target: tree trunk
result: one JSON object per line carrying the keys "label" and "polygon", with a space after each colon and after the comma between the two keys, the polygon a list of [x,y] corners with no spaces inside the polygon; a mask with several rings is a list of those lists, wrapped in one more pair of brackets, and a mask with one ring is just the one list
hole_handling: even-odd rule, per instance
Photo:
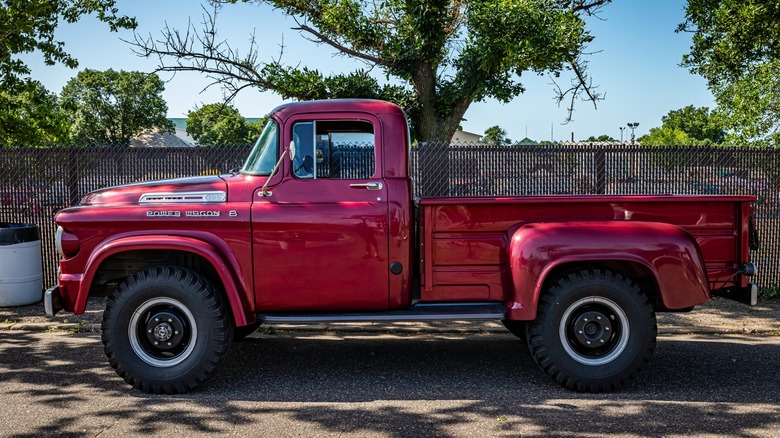
{"label": "tree trunk", "polygon": [[418,95],[420,106],[419,114],[413,121],[419,134],[420,146],[419,164],[422,181],[418,181],[421,196],[447,196],[451,195],[450,186],[451,173],[450,164],[450,145],[453,136],[471,102],[472,99],[460,98],[443,107],[436,95],[436,75],[434,67],[429,63],[425,62],[418,65],[413,75],[413,85]]}

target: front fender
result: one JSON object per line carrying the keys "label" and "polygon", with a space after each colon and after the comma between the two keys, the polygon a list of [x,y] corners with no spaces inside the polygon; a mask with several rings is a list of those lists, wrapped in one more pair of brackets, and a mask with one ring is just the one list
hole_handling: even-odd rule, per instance
{"label": "front fender", "polygon": [[711,298],[705,267],[698,245],[690,233],[677,226],[663,223],[643,222],[606,221],[602,222],[560,222],[527,224],[519,228],[512,236],[509,248],[509,257],[513,287],[513,296],[508,305],[508,318],[516,320],[530,320],[535,319],[538,301],[546,279],[556,267],[571,263],[619,262],[639,264],[653,274],[663,306],[668,309],[682,309],[706,302]]}
{"label": "front fender", "polygon": [[224,258],[215,246],[207,242],[189,237],[165,235],[145,235],[124,237],[102,243],[91,253],[79,282],[77,298],[74,308],[74,313],[79,314],[84,312],[91,285],[98,268],[108,257],[118,253],[137,250],[174,250],[192,253],[201,256],[214,267],[224,287],[236,325],[241,326],[246,325],[253,316],[247,314],[246,309],[251,309],[247,299],[246,290],[238,291],[238,285],[245,289],[234,268],[238,265],[237,261],[229,254]]}

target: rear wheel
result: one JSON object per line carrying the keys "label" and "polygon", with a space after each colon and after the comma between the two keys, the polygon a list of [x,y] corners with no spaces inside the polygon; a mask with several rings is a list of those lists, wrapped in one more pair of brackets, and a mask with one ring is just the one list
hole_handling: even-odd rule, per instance
{"label": "rear wheel", "polygon": [[558,383],[567,388],[583,392],[596,392],[611,391],[626,385],[650,362],[655,346],[657,329],[654,311],[649,301],[636,284],[621,275],[608,270],[589,269],[569,274],[552,285],[541,298],[536,319],[528,324],[528,342],[532,355],[539,366]]}
{"label": "rear wheel", "polygon": [[107,302],[102,325],[104,350],[113,368],[127,383],[145,392],[154,393],[182,393],[196,388],[210,377],[224,358],[232,340],[232,325],[223,299],[205,278],[192,271],[176,267],[159,267],[141,271],[130,277],[114,292]]}

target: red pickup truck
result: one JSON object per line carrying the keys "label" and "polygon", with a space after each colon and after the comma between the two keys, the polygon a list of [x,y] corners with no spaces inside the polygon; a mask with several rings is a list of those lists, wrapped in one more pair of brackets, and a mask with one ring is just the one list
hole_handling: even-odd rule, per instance
{"label": "red pickup truck", "polygon": [[269,113],[269,122],[241,170],[234,174],[150,182],[103,189],[88,194],[79,205],[58,212],[57,248],[61,256],[58,284],[45,293],[46,312],[51,315],[62,309],[81,314],[89,296],[108,296],[101,335],[110,364],[127,383],[146,392],[178,393],[195,389],[217,370],[233,340],[253,332],[260,323],[351,321],[501,320],[512,333],[525,340],[536,362],[556,382],[575,391],[606,392],[627,384],[648,364],[656,343],[656,312],[687,311],[718,293],[755,302],[757,287],[748,280],[756,268],[749,262],[749,248],[756,248],[749,196],[567,196],[413,199],[409,168],[410,141],[406,115],[396,104],[368,100],[336,100],[286,104]]}

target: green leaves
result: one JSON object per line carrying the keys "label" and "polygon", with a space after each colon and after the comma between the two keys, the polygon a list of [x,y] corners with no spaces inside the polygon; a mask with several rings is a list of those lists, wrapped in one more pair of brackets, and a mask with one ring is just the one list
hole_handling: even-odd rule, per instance
{"label": "green leaves", "polygon": [[0,5],[0,69],[0,85],[7,86],[11,83],[22,81],[22,77],[30,73],[29,67],[16,56],[20,54],[37,51],[43,55],[46,64],[51,65],[61,63],[71,68],[76,68],[78,64],[77,60],[67,53],[62,42],[55,40],[54,33],[60,19],[70,23],[76,22],[81,16],[95,13],[100,20],[108,24],[113,32],[121,28],[133,29],[137,26],[134,18],[119,15],[114,0],[4,0]]}
{"label": "green leaves", "polygon": [[166,118],[167,105],[162,96],[164,84],[156,74],[147,75],[141,72],[116,71],[111,69],[102,72],[88,69],[80,72],[66,84],[61,94],[62,106],[71,118],[72,126],[71,131],[73,140],[101,143],[129,144],[130,139],[147,129],[173,131],[173,123]]}
{"label": "green leaves", "polygon": [[698,143],[693,140],[682,130],[665,126],[651,128],[649,133],[639,139],[642,145],[651,146],[666,146],[693,145]]}
{"label": "green leaves", "polygon": [[511,144],[511,140],[505,136],[507,135],[506,131],[499,126],[495,125],[490,127],[485,130],[484,135],[481,140],[482,143],[497,146],[505,146]]}
{"label": "green leaves", "polygon": [[682,65],[707,79],[709,88],[715,96],[726,127],[733,132],[731,139],[740,142],[751,142],[772,146],[780,144],[780,56],[780,0],[689,0],[686,12],[686,21],[679,26],[678,31],[693,32],[693,45],[689,54],[684,56]]}
{"label": "green leaves", "polygon": [[188,112],[187,125],[187,132],[202,146],[247,146],[253,144],[259,136],[267,119],[248,123],[235,107],[222,103],[215,103],[202,106],[194,111]]}
{"label": "green leaves", "polygon": [[[525,72],[550,73],[556,78],[569,68],[573,74],[572,86],[558,89],[559,99],[570,98],[572,102],[584,92],[593,102],[599,99],[592,91],[582,59],[585,45],[593,39],[585,29],[581,14],[592,14],[610,0],[575,1],[549,0],[387,0],[376,2],[348,0],[255,0],[271,5],[294,19],[303,37],[340,55],[364,62],[372,69],[383,72],[388,82],[383,85],[362,69],[348,74],[327,74],[314,69],[284,65],[279,58],[261,62],[257,42],[252,38],[248,50],[235,50],[225,41],[216,41],[218,6],[212,12],[204,11],[204,29],[198,30],[191,26],[184,33],[167,27],[159,39],[135,37],[135,52],[142,56],[154,56],[160,60],[159,71],[193,71],[206,73],[227,90],[230,98],[247,85],[277,92],[284,97],[306,100],[346,97],[386,99],[399,104],[407,111],[417,138],[433,141],[449,141],[471,102],[492,98],[506,103],[524,91],[520,78]],[[221,0],[217,4],[234,3],[239,0]]]}
{"label": "green leaves", "polygon": [[46,145],[55,142],[67,140],[69,122],[66,115],[60,107],[56,95],[47,91],[40,82],[27,80],[5,85],[0,91],[0,147],[4,146],[21,145],[27,146]]}
{"label": "green leaves", "polygon": [[703,107],[698,108],[690,105],[680,109],[670,111],[667,115],[662,117],[662,126],[650,129],[650,133],[638,139],[643,145],[658,146],[720,144],[726,140],[726,132],[723,126],[722,114]]}
{"label": "green leaves", "polygon": [[663,126],[669,128],[683,132],[692,140],[709,144],[718,144],[723,142],[726,137],[726,133],[723,127],[722,120],[717,112],[710,112],[709,108],[703,107],[698,108],[690,105],[680,109],[670,111],[667,115],[662,117]]}

